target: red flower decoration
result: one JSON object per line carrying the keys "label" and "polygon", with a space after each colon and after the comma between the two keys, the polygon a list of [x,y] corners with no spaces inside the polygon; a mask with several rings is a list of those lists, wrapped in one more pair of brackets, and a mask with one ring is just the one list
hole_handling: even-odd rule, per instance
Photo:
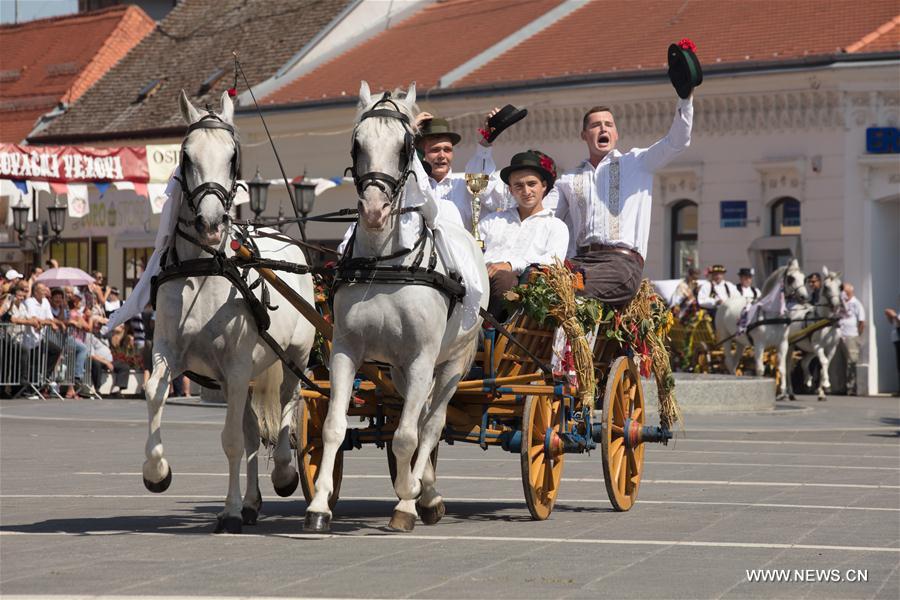
{"label": "red flower decoration", "polygon": [[692,52],[696,52],[697,48],[695,44],[692,40],[688,38],[683,38],[677,45],[683,49],[688,50]]}
{"label": "red flower decoration", "polygon": [[481,135],[484,140],[487,141],[490,135],[490,131],[485,129],[479,128],[478,131]]}
{"label": "red flower decoration", "polygon": [[229,96],[231,97],[235,97],[237,94],[236,88],[234,87],[227,89],[227,91]]}
{"label": "red flower decoration", "polygon": [[540,159],[540,163],[542,167],[547,171],[556,179],[556,173],[554,164],[551,158],[545,155],[541,155]]}

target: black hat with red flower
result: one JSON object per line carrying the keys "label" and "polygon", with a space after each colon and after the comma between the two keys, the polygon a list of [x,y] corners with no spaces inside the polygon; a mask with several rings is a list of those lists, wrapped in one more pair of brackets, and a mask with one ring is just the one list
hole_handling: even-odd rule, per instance
{"label": "black hat with red flower", "polygon": [[668,75],[680,98],[685,99],[689,97],[693,90],[701,84],[703,80],[702,68],[696,54],[697,47],[691,39],[684,38],[677,44],[671,44],[668,49]]}
{"label": "black hat with red flower", "polygon": [[527,151],[515,154],[512,158],[509,166],[502,169],[500,175],[501,178],[508,186],[510,174],[519,170],[529,169],[538,172],[549,188],[553,186],[557,177],[557,168],[555,163],[552,158],[542,152],[535,150],[527,150]]}

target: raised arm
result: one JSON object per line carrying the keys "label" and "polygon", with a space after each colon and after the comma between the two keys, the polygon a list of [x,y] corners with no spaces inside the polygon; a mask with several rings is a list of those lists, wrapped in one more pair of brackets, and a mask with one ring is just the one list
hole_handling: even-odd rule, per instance
{"label": "raised arm", "polygon": [[678,99],[674,120],[667,135],[639,154],[638,158],[646,170],[653,172],[663,167],[690,145],[693,116],[692,96],[686,99]]}

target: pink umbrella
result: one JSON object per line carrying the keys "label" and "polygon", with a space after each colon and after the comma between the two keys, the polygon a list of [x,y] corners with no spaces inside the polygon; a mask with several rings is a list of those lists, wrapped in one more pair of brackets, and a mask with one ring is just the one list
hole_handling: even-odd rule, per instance
{"label": "pink umbrella", "polygon": [[51,287],[58,286],[87,286],[94,283],[95,279],[87,273],[78,268],[64,267],[49,269],[36,278],[36,282],[43,283]]}

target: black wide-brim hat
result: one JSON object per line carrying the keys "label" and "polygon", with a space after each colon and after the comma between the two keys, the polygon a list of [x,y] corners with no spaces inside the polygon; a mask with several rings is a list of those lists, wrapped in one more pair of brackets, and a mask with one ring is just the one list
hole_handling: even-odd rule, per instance
{"label": "black wide-brim hat", "polygon": [[527,109],[519,109],[509,103],[488,120],[488,134],[485,141],[492,143],[502,132],[525,117],[528,113]]}
{"label": "black wide-brim hat", "polygon": [[461,135],[453,131],[445,118],[435,117],[426,121],[421,124],[417,139],[420,140],[428,137],[443,136],[448,137],[454,146],[461,141]]}
{"label": "black wide-brim hat", "polygon": [[668,75],[679,97],[685,99],[689,97],[693,89],[701,85],[703,78],[701,65],[694,51],[695,45],[689,40],[685,39],[678,44],[671,44],[668,49]]}
{"label": "black wide-brim hat", "polygon": [[512,173],[519,170],[530,169],[538,172],[544,180],[549,190],[554,185],[556,178],[556,165],[552,158],[541,152],[534,150],[530,150],[513,155],[510,165],[501,169],[500,176],[503,182],[509,185],[509,178]]}

